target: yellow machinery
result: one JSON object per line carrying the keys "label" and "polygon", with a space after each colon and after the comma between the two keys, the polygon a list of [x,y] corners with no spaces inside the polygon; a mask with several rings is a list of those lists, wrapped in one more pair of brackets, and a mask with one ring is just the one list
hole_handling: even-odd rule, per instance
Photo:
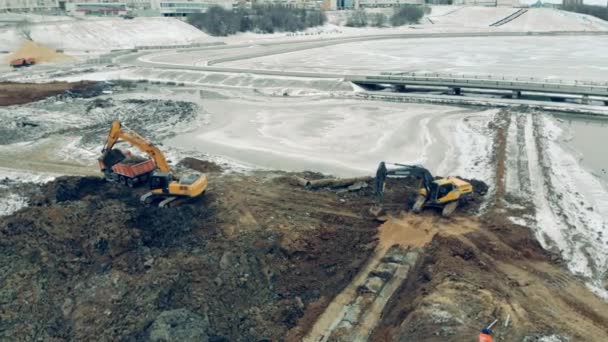
{"label": "yellow machinery", "polygon": [[114,121],[108,135],[107,140],[102,150],[102,156],[100,160],[104,166],[104,172],[109,172],[113,166],[125,159],[124,155],[119,149],[112,149],[118,141],[121,140],[128,142],[148,155],[156,163],[156,169],[150,175],[148,180],[151,191],[145,194],[141,198],[142,202],[148,204],[160,200],[158,207],[164,207],[178,198],[194,198],[202,195],[207,188],[208,184],[206,175],[195,173],[179,177],[174,176],[168,163],[162,152],[153,144],[134,131],[127,131],[123,129],[120,122]]}
{"label": "yellow machinery", "polygon": [[427,169],[421,166],[415,165],[392,164],[388,169],[385,162],[381,162],[376,173],[375,188],[377,196],[381,200],[383,195],[386,181],[387,178],[394,178],[415,177],[420,178],[422,182],[422,186],[418,191],[417,197],[412,207],[412,211],[416,213],[421,212],[424,207],[437,207],[442,208],[442,215],[446,217],[450,216],[455,210],[459,204],[471,198],[473,194],[473,186],[468,182],[456,177],[451,177],[435,179]]}

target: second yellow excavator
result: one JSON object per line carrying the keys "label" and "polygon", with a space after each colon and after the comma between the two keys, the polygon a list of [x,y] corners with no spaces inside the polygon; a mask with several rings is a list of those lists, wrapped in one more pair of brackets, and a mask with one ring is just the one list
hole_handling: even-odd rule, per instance
{"label": "second yellow excavator", "polygon": [[[163,153],[153,144],[134,131],[124,129],[119,121],[114,121],[108,135],[107,140],[102,150],[102,156],[98,159],[101,169],[107,179],[120,181],[131,187],[138,182],[148,181],[151,190],[140,198],[142,202],[147,204],[158,202],[159,207],[169,206],[174,201],[181,198],[194,198],[202,195],[208,187],[207,175],[197,173],[193,173],[180,177],[174,175]],[[122,163],[126,158],[123,152],[113,147],[120,140],[128,142],[148,155],[156,166],[151,168],[147,166],[148,161],[130,167]]]}
{"label": "second yellow excavator", "polygon": [[448,217],[454,212],[458,205],[471,199],[473,195],[473,187],[471,183],[462,179],[455,177],[450,177],[435,179],[427,169],[419,165],[407,165],[394,163],[387,167],[387,163],[381,162],[378,167],[375,179],[375,191],[379,202],[382,201],[385,186],[387,178],[395,178],[414,177],[419,178],[422,182],[422,186],[418,191],[416,199],[412,207],[413,213],[420,213],[426,207],[437,207],[442,209],[442,216]]}

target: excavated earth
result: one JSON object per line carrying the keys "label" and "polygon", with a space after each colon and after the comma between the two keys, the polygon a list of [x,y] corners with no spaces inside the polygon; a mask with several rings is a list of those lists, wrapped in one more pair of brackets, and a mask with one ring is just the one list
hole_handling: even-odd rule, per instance
{"label": "excavated earth", "polygon": [[[495,330],[498,341],[535,341],[552,335],[573,340],[598,341],[608,339],[608,307],[565,271],[558,258],[544,251],[526,228],[512,224],[491,209],[480,217],[474,215],[482,202],[482,196],[447,220],[431,209],[418,216],[406,212],[402,198],[414,197],[416,180],[393,181],[385,198],[387,215],[401,226],[388,241],[378,221],[367,212],[374,200],[370,186],[356,191],[322,189],[312,191],[294,183],[290,174],[264,171],[246,175],[209,172],[211,186],[203,198],[175,208],[161,209],[139,205],[138,197],[145,189],[134,190],[93,177],[64,177],[30,191],[30,206],[0,220],[0,339],[4,340],[249,341],[299,341],[306,337],[333,299],[358,275],[382,244],[421,248],[417,261],[382,311],[368,339],[375,341],[460,341],[473,339],[483,325],[498,317],[501,321]],[[220,170],[211,163],[190,160],[183,163],[208,170]],[[307,179],[321,178],[316,173],[298,174]],[[329,341],[347,341],[334,333]]]}
{"label": "excavated earth", "polygon": [[[0,219],[0,341],[461,341],[474,340],[482,327],[498,318],[493,330],[496,341],[608,341],[608,305],[568,272],[558,255],[543,250],[530,229],[506,219],[522,212],[504,205],[505,187],[506,127],[500,116],[493,124],[495,183],[489,192],[484,183],[471,179],[477,191],[473,201],[447,219],[431,208],[416,216],[409,212],[419,182],[412,179],[390,180],[384,199],[385,214],[380,221],[368,210],[377,204],[369,182],[338,189],[302,187],[301,179],[316,180],[326,176],[310,172],[297,174],[268,171],[228,173],[212,162],[186,158],[176,166],[208,173],[210,187],[202,198],[174,208],[160,209],[141,205],[138,198],[146,189],[131,189],[93,177],[64,177],[43,185],[1,180],[2,187],[27,199],[30,205]],[[141,102],[101,99],[90,101],[69,100],[71,107],[103,122],[90,120],[75,127],[90,145],[98,142],[111,112],[124,107],[134,112],[133,127],[145,130],[146,123],[138,121],[135,108],[161,107],[153,119],[163,123],[161,112],[170,112],[172,120],[188,119],[195,111],[189,104],[175,101]],[[9,141],[23,141],[58,133],[58,128],[38,124],[33,116],[17,116],[4,112],[14,125],[26,122],[28,138],[14,137]],[[28,110],[53,105],[58,100],[53,98],[29,105]],[[66,94],[65,85],[49,94],[73,97],[73,90]],[[95,86],[94,94],[104,88]]]}
{"label": "excavated earth", "polygon": [[[272,174],[256,174],[251,176],[233,175],[214,177],[208,193],[200,200],[174,208],[163,209],[141,206],[137,196],[145,190],[134,191],[93,177],[83,178],[73,177],[61,178],[45,185],[32,197],[30,206],[0,220],[0,335],[2,340],[163,340],[155,337],[171,335],[171,340],[223,340],[240,341],[277,340],[296,324],[309,304],[323,298],[329,298],[346,285],[373,249],[376,223],[360,212],[368,198],[352,196],[343,202],[332,192],[314,192],[292,186],[282,177]],[[158,319],[169,320],[171,324],[159,324]],[[159,330],[181,330],[174,334]]]}
{"label": "excavated earth", "polygon": [[99,86],[93,82],[79,82],[71,83],[67,82],[35,83],[0,82],[0,106],[5,106],[23,104],[47,98],[53,96],[63,94],[67,92],[75,94],[88,94],[92,92],[91,96],[99,94],[96,90]]}

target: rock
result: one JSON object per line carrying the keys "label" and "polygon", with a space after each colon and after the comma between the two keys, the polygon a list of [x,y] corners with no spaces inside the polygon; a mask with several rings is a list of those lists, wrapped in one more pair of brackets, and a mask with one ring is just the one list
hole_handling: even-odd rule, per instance
{"label": "rock", "polygon": [[67,317],[72,313],[74,306],[74,301],[70,298],[66,298],[64,301],[64,302],[61,307],[62,312],[65,317]]}
{"label": "rock", "polygon": [[358,191],[362,189],[367,188],[368,186],[367,182],[362,181],[358,181],[360,182],[357,182],[352,185],[348,186],[348,190],[351,191]]}
{"label": "rock", "polygon": [[165,311],[158,316],[149,329],[149,341],[158,342],[176,342],[187,341],[208,342],[209,338],[207,332],[209,329],[209,325],[207,321],[198,315],[184,308],[175,310]]}
{"label": "rock", "polygon": [[371,293],[376,294],[381,290],[385,283],[385,280],[379,277],[373,276],[369,278],[368,278],[366,282],[359,288],[359,292],[362,293]]}
{"label": "rock", "polygon": [[220,260],[219,265],[220,269],[224,270],[228,269],[231,265],[232,263],[231,261],[232,253],[228,251],[224,252]]}

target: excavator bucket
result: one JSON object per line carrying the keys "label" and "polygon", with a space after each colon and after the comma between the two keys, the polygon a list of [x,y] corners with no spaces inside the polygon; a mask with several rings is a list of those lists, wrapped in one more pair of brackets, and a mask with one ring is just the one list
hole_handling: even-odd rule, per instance
{"label": "excavator bucket", "polygon": [[126,159],[126,156],[118,149],[114,149],[107,151],[102,158],[102,161],[104,165],[108,168],[110,168],[116,164],[117,164]]}

